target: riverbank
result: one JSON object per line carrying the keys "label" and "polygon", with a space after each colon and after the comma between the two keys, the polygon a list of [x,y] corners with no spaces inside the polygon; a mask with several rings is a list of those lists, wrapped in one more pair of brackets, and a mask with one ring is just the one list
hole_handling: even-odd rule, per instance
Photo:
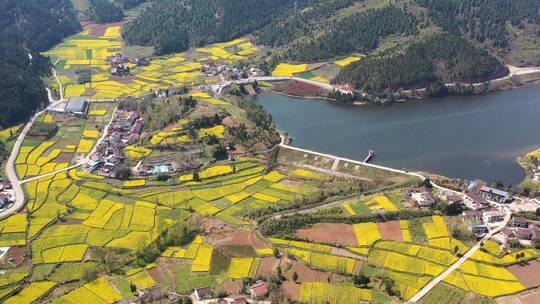
{"label": "riverbank", "polygon": [[[328,96],[330,91],[338,88],[327,83],[323,86],[315,84],[311,81],[295,78],[291,78],[284,80],[279,80],[280,84],[286,81],[295,82],[305,87],[299,90],[295,88],[288,91],[285,85],[278,89],[267,87],[262,92],[271,92],[291,97],[309,99],[323,99],[332,102],[344,103],[357,106],[362,106],[370,104],[378,105],[382,105],[429,99],[430,97],[426,95],[426,88],[400,91],[389,97],[383,97],[371,96],[364,94],[359,94],[364,101],[344,102]],[[516,68],[518,67],[508,66],[510,73],[503,77],[485,82],[477,83],[446,83],[445,85],[449,93],[443,97],[454,96],[468,96],[481,95],[506,90],[512,90],[521,88],[530,85],[540,84],[540,67]],[[318,92],[321,91],[327,94],[312,94],[309,92]],[[344,94],[353,92],[341,91]],[[293,87],[299,86],[295,84]]]}

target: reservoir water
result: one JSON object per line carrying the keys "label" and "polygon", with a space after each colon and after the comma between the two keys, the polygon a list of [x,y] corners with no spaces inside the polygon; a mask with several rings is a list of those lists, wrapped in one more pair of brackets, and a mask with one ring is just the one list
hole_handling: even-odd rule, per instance
{"label": "reservoir water", "polygon": [[295,98],[269,93],[260,94],[254,98],[272,115],[279,128],[293,137],[294,146],[355,159],[363,160],[370,148],[376,151],[375,163],[401,169],[425,171],[468,180],[478,178],[489,182],[499,180],[506,184],[516,185],[524,178],[524,173],[517,163],[517,156],[540,147],[540,85],[535,85],[518,89],[479,96],[442,98],[384,106],[353,106],[333,103],[324,100]]}

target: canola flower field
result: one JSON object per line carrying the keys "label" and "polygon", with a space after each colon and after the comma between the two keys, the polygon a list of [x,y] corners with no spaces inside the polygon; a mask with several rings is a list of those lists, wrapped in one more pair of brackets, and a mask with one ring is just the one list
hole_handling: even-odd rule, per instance
{"label": "canola flower field", "polygon": [[[254,222],[245,215],[267,208],[275,210],[292,205],[313,195],[328,176],[316,171],[297,168],[290,170],[275,169],[267,170],[263,159],[241,158],[235,163],[206,164],[199,172],[199,181],[191,173],[175,176],[171,184],[159,184],[142,177],[120,182],[77,169],[35,179],[23,185],[28,198],[26,211],[0,221],[0,247],[28,245],[34,270],[27,266],[3,270],[0,282],[0,299],[5,303],[33,303],[52,293],[76,271],[84,272],[84,266],[96,264],[96,249],[115,250],[136,254],[152,245],[171,227],[188,220],[190,212],[205,217],[214,217],[231,226],[253,227]],[[423,220],[420,226],[427,242],[414,244],[412,235],[419,226],[407,220],[398,221],[403,242],[387,240],[376,222],[350,224],[357,242],[356,246],[338,246],[277,237],[266,238],[269,247],[254,249],[255,256],[234,256],[224,260],[219,247],[207,236],[197,235],[186,245],[168,247],[160,254],[161,258],[180,262],[188,273],[190,288],[207,284],[219,285],[224,280],[256,279],[263,259],[273,257],[277,248],[289,258],[315,270],[334,273],[347,277],[360,273],[363,266],[372,267],[394,281],[402,299],[407,300],[458,259],[454,251],[455,246],[461,254],[469,247],[451,237],[444,217],[435,215]],[[58,71],[66,97],[85,96],[92,100],[103,100],[142,95],[159,88],[202,84],[206,79],[202,72],[205,63],[211,61],[238,62],[258,53],[259,49],[243,38],[198,48],[193,52],[153,58],[147,66],[127,65],[133,70],[130,77],[121,80],[109,74],[109,58],[119,52],[123,45],[120,25],[111,25],[99,37],[86,30],[71,37],[44,55],[49,56]],[[36,177],[66,168],[93,149],[105,123],[110,121],[115,105],[111,103],[92,103],[87,119],[76,118],[68,119],[48,113],[37,119],[45,123],[55,123],[60,127],[57,134],[45,140],[26,138],[16,161],[16,170],[20,179]],[[522,252],[526,260],[539,259],[537,251],[528,248],[505,255],[494,241],[487,241],[483,248],[443,281],[447,284],[478,295],[496,297],[516,293],[527,289],[506,267],[521,261],[515,255]],[[133,264],[126,266],[122,275],[105,275],[74,286],[55,295],[51,303],[114,303],[135,297],[130,288],[145,289],[161,285],[152,274],[158,265],[151,263],[143,266]],[[197,130],[195,135],[187,133],[185,127],[190,121],[182,118],[173,128],[151,135],[149,146],[126,146],[124,151],[128,159],[136,162],[151,155],[158,144],[186,144],[213,136],[219,139],[227,138],[227,130],[222,124]],[[304,281],[299,284],[299,300],[310,303],[336,303],[373,301],[372,290],[351,286],[349,282],[333,283]],[[401,206],[384,193],[362,201],[353,200],[343,203],[343,209],[351,216],[359,215],[365,210],[372,213],[398,211]],[[309,70],[310,65],[279,63],[272,76],[298,76],[321,82],[329,80]],[[232,106],[229,102],[216,99],[205,93],[193,93],[193,97],[208,104],[223,107]],[[359,54],[336,61],[328,65],[343,67],[363,59]],[[90,83],[78,83],[77,71],[91,70]],[[18,128],[0,132],[0,140],[10,137]],[[219,266],[220,275],[214,273]]]}
{"label": "canola flower field", "polygon": [[[94,35],[91,30],[86,30],[70,37],[51,50],[43,53],[44,56],[48,56],[58,72],[60,80],[64,88],[64,94],[66,98],[77,96],[86,96],[92,100],[103,100],[116,99],[128,96],[140,96],[158,89],[169,87],[191,86],[204,83],[206,78],[201,71],[206,62],[217,61],[223,61],[230,64],[250,57],[258,53],[259,49],[246,40],[241,38],[228,42],[215,44],[202,48],[196,49],[195,54],[183,53],[153,58],[147,66],[138,66],[134,63],[129,63],[130,77],[121,79],[110,74],[111,66],[108,59],[121,52],[123,45],[121,37],[121,27],[116,24],[107,28],[103,35]],[[79,83],[76,71],[91,70],[90,82]],[[208,102],[223,103],[218,100],[211,100]],[[90,115],[98,115],[102,112],[94,112]]]}

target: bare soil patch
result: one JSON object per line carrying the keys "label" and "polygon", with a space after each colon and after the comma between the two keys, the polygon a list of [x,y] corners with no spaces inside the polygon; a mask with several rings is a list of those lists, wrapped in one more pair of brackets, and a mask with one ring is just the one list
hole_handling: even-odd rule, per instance
{"label": "bare soil patch", "polygon": [[68,163],[72,160],[73,156],[73,153],[69,153],[63,152],[55,159],[56,162],[61,163]]}
{"label": "bare soil patch", "polygon": [[386,222],[376,223],[381,234],[382,239],[385,240],[390,240],[399,242],[403,242],[403,238],[401,228],[400,222],[398,221],[390,221]]}
{"label": "bare soil patch", "polygon": [[10,248],[7,253],[9,258],[10,259],[17,265],[18,265],[25,261],[26,257],[27,246],[15,246]]}
{"label": "bare soil patch", "polygon": [[536,291],[527,294],[521,295],[519,296],[519,300],[524,304],[535,304],[540,303],[540,290],[536,290]]}
{"label": "bare soil patch", "polygon": [[229,281],[225,281],[222,285],[223,289],[230,295],[238,295],[241,293],[242,289],[242,285],[241,281],[237,280],[227,280]]}
{"label": "bare soil patch", "polygon": [[58,224],[63,225],[73,225],[80,224],[84,221],[81,219],[66,219],[62,221]]}
{"label": "bare soil patch", "polygon": [[116,22],[118,23],[101,24],[89,23],[84,25],[84,29],[88,29],[89,31],[89,36],[95,37],[99,37],[103,36],[107,28],[113,26],[118,26],[123,24],[123,22]]}
{"label": "bare soil patch", "polygon": [[150,276],[160,285],[161,285],[164,283],[164,279],[161,270],[157,267],[155,267],[148,270],[147,270]]}
{"label": "bare soil patch", "polygon": [[89,88],[81,95],[84,96],[92,96],[96,94],[99,91],[93,88]]}
{"label": "bare soil patch", "polygon": [[[507,267],[512,274],[517,277],[521,284],[528,288],[537,287],[535,286],[540,286],[540,276],[538,275],[540,272],[540,262],[535,260],[529,262],[522,266],[518,264]],[[540,303],[539,301],[534,303]]]}
{"label": "bare soil patch", "polygon": [[292,263],[291,268],[287,270],[286,276],[289,281],[293,281],[292,277],[295,271],[298,276],[297,283],[305,282],[325,282],[336,283],[341,281],[345,278],[343,276],[329,272],[326,272],[312,269],[299,262],[295,261],[291,261]]}
{"label": "bare soil patch", "polygon": [[333,223],[318,223],[308,229],[299,229],[296,234],[301,238],[309,241],[321,243],[325,243],[338,244],[346,246],[357,246],[358,242],[352,226],[347,224]]}
{"label": "bare soil patch", "polygon": [[257,276],[260,276],[267,279],[270,278],[274,271],[278,266],[280,264],[280,260],[274,257],[263,257],[265,258],[261,258],[261,262],[259,267],[258,269]]}
{"label": "bare soil patch", "polygon": [[283,294],[286,299],[289,299],[295,301],[299,301],[300,299],[300,285],[290,281],[286,281],[282,283],[281,288],[283,290]]}

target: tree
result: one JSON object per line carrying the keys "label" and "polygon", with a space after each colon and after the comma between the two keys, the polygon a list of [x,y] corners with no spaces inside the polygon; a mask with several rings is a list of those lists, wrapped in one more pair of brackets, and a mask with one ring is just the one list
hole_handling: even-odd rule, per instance
{"label": "tree", "polygon": [[128,180],[132,177],[133,173],[132,173],[131,169],[127,168],[121,168],[123,169],[119,170],[115,177],[118,179],[123,180]]}
{"label": "tree", "polygon": [[198,170],[194,170],[193,173],[193,180],[197,182],[201,180],[199,174]]}
{"label": "tree", "polygon": [[221,144],[219,144],[219,145],[213,148],[212,151],[212,156],[217,160],[222,160],[227,158],[227,150],[225,146]]}
{"label": "tree", "polygon": [[93,281],[98,278],[98,273],[94,266],[90,265],[85,265],[83,269],[83,276],[82,276],[84,281],[89,282]]}
{"label": "tree", "polygon": [[295,271],[292,276],[293,281],[296,282],[298,278],[298,275]]}
{"label": "tree", "polygon": [[438,80],[437,81],[429,85],[426,89],[426,95],[431,98],[439,98],[447,96],[449,92],[445,84]]}
{"label": "tree", "polygon": [[353,281],[355,285],[362,287],[366,287],[371,281],[369,277],[365,276],[364,274],[360,274],[353,277]]}
{"label": "tree", "polygon": [[381,281],[384,286],[386,293],[391,296],[400,296],[400,292],[395,287],[395,282],[393,279],[389,278],[385,278]]}

